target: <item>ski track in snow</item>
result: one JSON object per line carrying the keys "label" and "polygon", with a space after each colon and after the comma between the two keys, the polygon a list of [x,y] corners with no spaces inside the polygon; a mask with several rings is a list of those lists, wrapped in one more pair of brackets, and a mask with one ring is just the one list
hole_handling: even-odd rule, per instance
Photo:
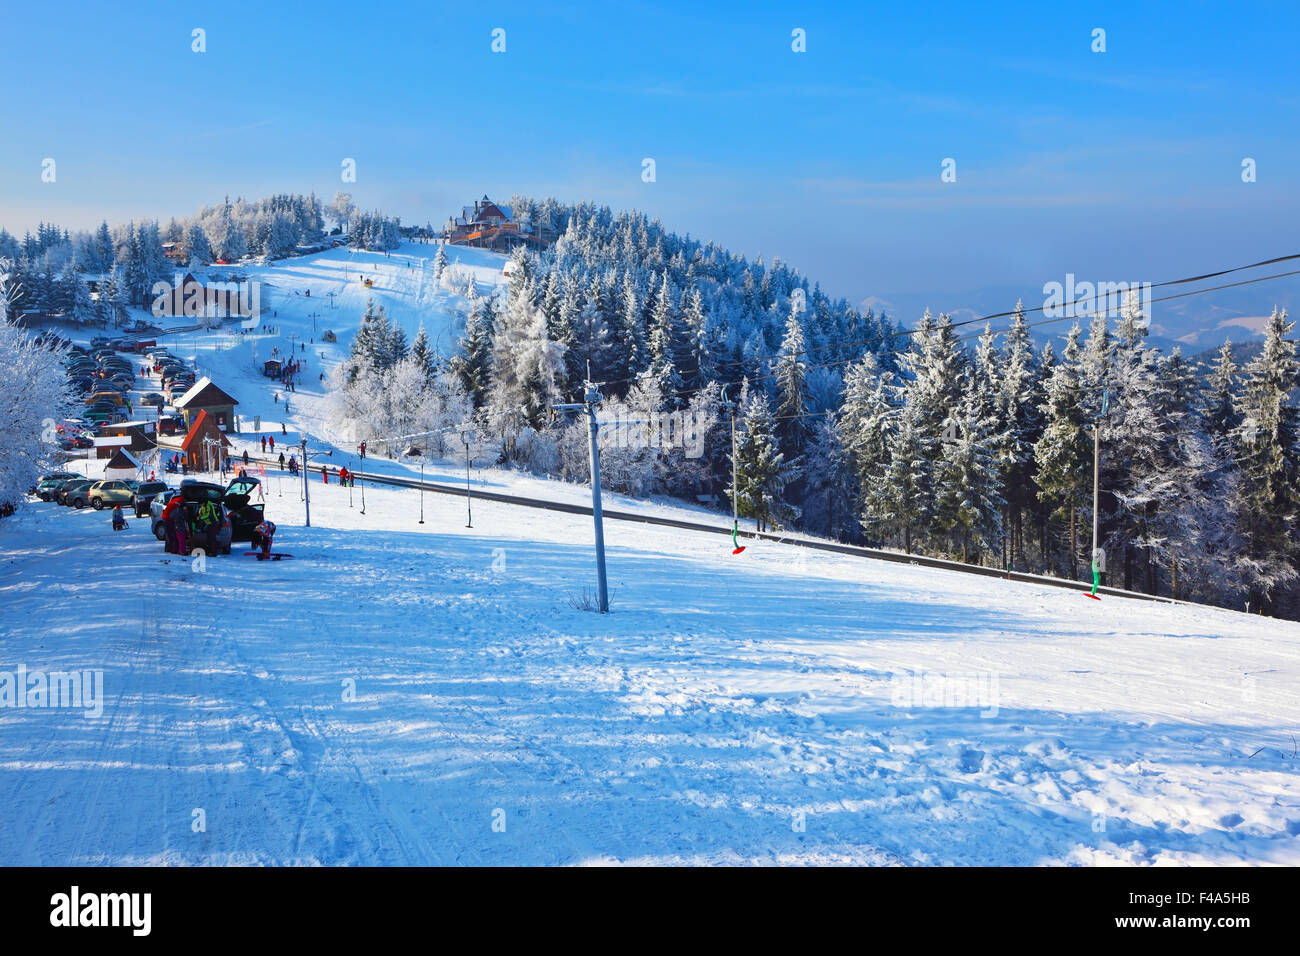
{"label": "ski track in snow", "polygon": [[[418,494],[392,489],[353,490],[313,483],[309,530],[295,483],[269,472],[266,508],[292,561],[264,565],[236,554],[209,559],[206,572],[162,551],[142,518],[115,536],[105,514],[35,504],[0,525],[0,669],[103,669],[104,714],[0,707],[0,864],[1060,864],[1299,864],[1300,625],[1213,609],[1082,598],[1074,592],[759,543],[735,557],[723,536],[607,522],[612,615],[574,611],[569,599],[594,584],[590,518],[474,501],[474,529],[464,529],[464,501],[426,494],[424,527],[416,524]],[[240,399],[240,415],[291,447],[304,426],[314,440],[340,441],[321,425],[318,372],[341,359],[370,294],[413,336],[420,321],[450,349],[459,299],[432,282],[433,246],[414,245],[386,256],[337,250],[249,271],[266,282],[281,336],[183,336],[168,344]],[[918,673],[998,675],[998,706],[899,707],[892,678]],[[341,344],[308,346],[306,374],[287,417],[252,362],[312,331],[311,311]],[[586,488],[487,469],[474,485],[567,501],[588,501]],[[456,250],[484,288],[500,281],[500,255]],[[607,496],[607,506],[700,518],[703,509]],[[462,482],[455,459],[425,467],[431,480]],[[409,465],[370,458],[368,470],[411,475]],[[359,285],[358,267],[377,278],[374,290]],[[332,464],[352,464],[339,442]]]}
{"label": "ski track in snow", "polygon": [[[797,557],[787,545],[756,545],[739,558],[714,536],[608,524],[613,613],[606,618],[569,608],[569,598],[591,581],[590,521],[476,502],[474,530],[464,529],[463,501],[428,495],[421,530],[413,494],[369,488],[366,517],[347,505],[347,489],[313,484],[311,530],[295,494],[267,498],[293,562],[264,565],[238,555],[208,559],[206,572],[161,551],[142,520],[115,537],[105,515],[38,505],[0,528],[1,668],[103,668],[106,684],[104,716],[93,721],[72,710],[0,709],[0,861],[13,864],[357,864],[866,863],[874,864],[1297,863],[1300,810],[1291,736],[1296,726],[1297,626],[1228,612],[1110,600],[1098,606],[1070,592],[835,556]],[[999,674],[998,715],[981,719],[979,707],[895,707],[890,676],[918,671]],[[193,809],[206,811],[206,833],[191,830]],[[344,700],[344,680],[355,680],[356,700]],[[504,811],[505,833],[492,829],[495,810]]]}

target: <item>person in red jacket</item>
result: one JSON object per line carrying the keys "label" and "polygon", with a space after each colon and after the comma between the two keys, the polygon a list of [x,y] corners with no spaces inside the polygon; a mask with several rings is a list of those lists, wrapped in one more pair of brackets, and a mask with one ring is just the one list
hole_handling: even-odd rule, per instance
{"label": "person in red jacket", "polygon": [[328,466],[323,466],[322,471],[323,483],[327,485],[328,483]]}
{"label": "person in red jacket", "polygon": [[184,554],[185,538],[184,506],[182,496],[177,492],[170,499],[161,514],[165,537],[165,549],[166,553]]}
{"label": "person in red jacket", "polygon": [[339,471],[339,481],[341,486],[347,486],[350,478],[350,474],[344,465]]}

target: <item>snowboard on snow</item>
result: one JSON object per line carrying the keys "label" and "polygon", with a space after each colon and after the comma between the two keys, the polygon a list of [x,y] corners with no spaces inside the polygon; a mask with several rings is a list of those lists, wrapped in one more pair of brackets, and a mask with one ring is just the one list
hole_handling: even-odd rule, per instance
{"label": "snowboard on snow", "polygon": [[[285,553],[280,553],[272,552],[269,557],[269,560],[276,561],[284,559],[289,559],[293,557],[291,554]],[[253,556],[259,559],[263,559],[261,551],[249,551],[244,553],[247,556]]]}

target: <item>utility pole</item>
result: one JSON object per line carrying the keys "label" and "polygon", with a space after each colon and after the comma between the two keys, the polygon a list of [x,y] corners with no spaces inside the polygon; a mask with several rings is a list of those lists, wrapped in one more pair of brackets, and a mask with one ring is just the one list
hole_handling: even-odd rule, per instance
{"label": "utility pole", "polygon": [[735,431],[736,406],[726,397],[726,390],[724,386],[723,393],[723,402],[729,411],[730,415],[732,461],[733,473],[731,487],[731,495],[733,510],[733,554],[740,554],[745,548],[738,543],[738,518],[737,449]]}
{"label": "utility pole", "polygon": [[302,467],[303,483],[303,498],[305,505],[306,527],[310,527],[309,481],[308,476],[306,441],[304,436],[300,441],[300,447]]}
{"label": "utility pole", "polygon": [[584,410],[588,416],[592,491],[592,505],[594,525],[598,581],[599,611],[603,614],[608,612],[608,593],[604,547],[598,441],[598,425],[595,407],[603,399],[596,383],[586,380],[583,404],[564,404],[552,406],[557,410]]}
{"label": "utility pole", "polygon": [[472,501],[470,467],[471,463],[469,449],[470,429],[465,428],[461,430],[461,436],[465,447],[466,465],[466,477],[467,523],[466,528],[472,528]]}
{"label": "utility pole", "polygon": [[1100,581],[1100,575],[1104,570],[1104,553],[1100,549],[1098,543],[1099,513],[1099,432],[1100,420],[1108,413],[1109,399],[1109,391],[1107,387],[1104,391],[1102,407],[1098,416],[1093,422],[1094,439],[1093,521],[1092,536],[1092,559],[1093,587],[1090,595],[1096,599]]}

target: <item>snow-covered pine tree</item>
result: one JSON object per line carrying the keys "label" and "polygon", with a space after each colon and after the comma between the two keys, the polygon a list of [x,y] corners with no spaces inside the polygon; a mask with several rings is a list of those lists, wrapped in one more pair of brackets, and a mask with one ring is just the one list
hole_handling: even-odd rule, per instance
{"label": "snow-covered pine tree", "polygon": [[1175,598],[1188,589],[1189,578],[1193,588],[1202,589],[1211,582],[1229,592],[1235,588],[1231,579],[1236,562],[1230,555],[1236,544],[1230,513],[1224,506],[1227,491],[1225,461],[1216,448],[1194,403],[1197,386],[1194,373],[1177,346],[1169,356],[1157,359],[1151,394],[1152,411],[1143,453],[1130,463],[1131,478],[1122,504],[1141,516],[1134,544],[1146,555],[1146,591],[1157,594],[1166,583]]}
{"label": "snow-covered pine tree", "polygon": [[137,231],[132,221],[127,226],[121,242],[118,247],[118,255],[116,263],[121,273],[121,288],[127,303],[136,306],[143,306],[147,304],[150,287],[148,272],[145,266]]}
{"label": "snow-covered pine tree", "polygon": [[695,392],[718,380],[718,371],[715,356],[716,347],[713,324],[705,308],[702,294],[697,287],[691,286],[684,297],[682,305],[682,324],[686,338],[687,360],[685,373],[687,387]]}
{"label": "snow-covered pine tree", "polygon": [[874,355],[869,352],[850,367],[845,379],[843,403],[836,423],[841,442],[849,455],[860,487],[865,490],[881,479],[889,465],[889,442],[897,411],[890,398],[896,394],[892,373],[881,369]]}
{"label": "snow-covered pine tree", "polygon": [[778,435],[786,460],[793,462],[802,455],[812,429],[808,422],[807,359],[804,336],[798,309],[792,306],[787,321],[779,353],[772,364],[778,404],[776,412]]}
{"label": "snow-covered pine tree", "polygon": [[843,443],[839,426],[833,416],[825,415],[818,418],[803,456],[802,476],[804,487],[802,521],[804,528],[823,530],[828,537],[839,538],[847,524],[854,517],[856,482],[854,476],[854,462]]}
{"label": "snow-covered pine tree", "polygon": [[1201,392],[1199,404],[1207,431],[1218,447],[1229,448],[1232,436],[1240,422],[1237,409],[1238,393],[1238,369],[1234,359],[1230,340],[1226,340],[1218,353],[1214,366],[1206,378]]}
{"label": "snow-covered pine tree", "polygon": [[1017,302],[1011,323],[1006,332],[998,376],[998,410],[994,431],[997,442],[996,454],[1007,511],[1007,531],[1010,556],[1021,564],[1025,563],[1024,519],[1026,512],[1035,512],[1037,501],[1033,477],[1033,448],[1042,432],[1041,401],[1041,365],[1035,353],[1021,300]]}
{"label": "snow-covered pine tree", "polygon": [[743,431],[737,437],[736,463],[737,503],[740,515],[755,519],[759,531],[766,530],[771,522],[780,518],[785,509],[782,499],[782,492],[789,477],[788,468],[778,446],[773,415],[766,396],[761,389],[754,389],[743,409]]}
{"label": "snow-covered pine tree", "polygon": [[[911,346],[899,359],[905,374],[899,384],[902,409],[891,447],[891,480],[898,479],[902,484],[888,509],[902,524],[895,523],[895,530],[902,528],[909,549],[914,532],[928,531],[934,515],[935,470],[943,456],[943,437],[952,437],[953,414],[962,398],[962,384],[966,379],[967,358],[954,335],[950,316],[941,313],[937,323],[927,310],[920,321]],[[891,493],[882,492],[888,502]]]}
{"label": "snow-covered pine tree", "polygon": [[116,326],[124,323],[127,315],[127,296],[120,269],[113,267],[101,285],[97,311],[99,321],[108,326]]}
{"label": "snow-covered pine tree", "polygon": [[1300,452],[1297,409],[1290,396],[1300,384],[1300,368],[1295,341],[1288,337],[1294,328],[1284,309],[1275,308],[1266,326],[1264,346],[1245,368],[1237,410],[1236,446],[1241,475],[1240,497],[1235,510],[1241,517],[1246,557],[1252,562],[1250,589],[1252,604],[1277,610],[1279,590],[1297,581],[1297,528],[1300,512]]}
{"label": "snow-covered pine tree", "polygon": [[220,259],[233,263],[247,255],[249,251],[245,229],[236,216],[227,198],[219,220],[219,230],[215,248]]}
{"label": "snow-covered pine tree", "polygon": [[408,352],[408,356],[416,368],[423,371],[426,382],[432,382],[436,366],[436,362],[426,328],[421,324]]}
{"label": "snow-covered pine tree", "polygon": [[1079,577],[1078,525],[1080,511],[1090,509],[1092,443],[1081,400],[1082,390],[1078,372],[1081,330],[1077,324],[1069,332],[1061,360],[1055,364],[1046,382],[1044,399],[1040,408],[1044,422],[1043,431],[1034,446],[1035,482],[1038,497],[1049,519],[1057,524],[1052,530],[1064,538],[1066,561],[1062,569],[1075,579]]}
{"label": "snow-covered pine tree", "polygon": [[106,221],[102,221],[95,233],[92,245],[94,252],[93,264],[87,264],[90,270],[101,274],[112,268],[114,260],[114,244]]}
{"label": "snow-covered pine tree", "polygon": [[201,266],[211,263],[214,257],[207,235],[197,222],[190,225],[186,233],[183,245],[187,261],[196,262]]}
{"label": "snow-covered pine tree", "polygon": [[460,353],[450,362],[450,368],[472,403],[475,410],[481,408],[486,398],[491,360],[493,329],[491,307],[491,300],[481,300],[476,294],[470,296],[470,309],[464,332],[459,343]]}
{"label": "snow-covered pine tree", "polygon": [[353,382],[360,376],[368,376],[372,370],[383,368],[391,334],[388,320],[384,307],[371,297],[367,301],[367,306],[351,345],[346,377],[349,382]]}
{"label": "snow-covered pine tree", "polygon": [[990,436],[994,423],[991,417],[984,416],[972,390],[968,389],[949,416],[955,435],[941,441],[942,456],[934,468],[934,522],[939,531],[949,537],[949,548],[965,563],[970,559],[972,546],[994,552],[999,546],[1003,535],[1001,515],[1003,504]]}
{"label": "snow-covered pine tree", "polygon": [[382,357],[382,368],[391,369],[406,358],[408,351],[408,345],[406,333],[399,323],[393,322],[389,324],[387,335],[381,351]]}
{"label": "snow-covered pine tree", "polygon": [[[589,369],[593,381],[606,381],[614,375],[614,349],[608,318],[608,303],[600,274],[593,274],[574,322],[572,341],[568,343],[572,360],[568,364],[571,369],[575,366],[584,380]],[[571,387],[578,383],[572,379],[567,384]]]}
{"label": "snow-covered pine tree", "polygon": [[[44,465],[50,463],[52,424],[71,415],[72,401],[67,392],[67,380],[60,362],[63,353],[35,343],[30,335],[6,319],[0,318],[0,379],[0,392],[5,398],[5,415],[0,427],[0,503],[18,505],[23,502],[29,489],[36,484]],[[0,317],[7,313],[9,305],[9,288],[0,282]]]}
{"label": "snow-covered pine tree", "polygon": [[1146,345],[1147,329],[1135,300],[1130,298],[1120,312],[1111,359],[1111,395],[1109,412],[1101,424],[1102,487],[1114,501],[1114,510],[1108,517],[1103,515],[1101,539],[1107,551],[1112,575],[1115,571],[1116,556],[1122,557],[1123,587],[1131,589],[1136,578],[1156,556],[1148,547],[1138,545],[1150,516],[1150,499],[1137,494],[1141,480],[1157,468],[1167,455],[1168,435],[1159,431],[1155,420],[1159,413],[1157,366],[1158,353]]}
{"label": "snow-covered pine tree", "polygon": [[564,375],[564,346],[551,340],[547,334],[545,316],[535,304],[532,278],[525,278],[516,288],[497,320],[492,342],[492,352],[487,407],[497,433],[507,437],[507,454],[515,454],[514,441],[524,427],[539,429],[552,417],[550,406],[561,399],[559,385]]}
{"label": "snow-covered pine tree", "polygon": [[628,380],[640,374],[645,368],[644,361],[646,356],[642,322],[642,297],[633,271],[630,267],[624,276],[617,338],[618,344],[616,375],[620,380]]}
{"label": "snow-covered pine tree", "polygon": [[74,274],[73,302],[68,316],[74,324],[79,327],[93,324],[99,320],[99,311],[91,297],[88,285]]}
{"label": "snow-covered pine tree", "polygon": [[647,347],[649,358],[648,374],[654,377],[669,404],[676,404],[677,394],[684,388],[676,359],[680,346],[675,293],[666,269],[662,275],[658,292],[655,298]]}
{"label": "snow-covered pine tree", "polygon": [[288,213],[283,211],[276,211],[270,218],[264,253],[274,258],[283,258],[293,254],[300,239],[298,227]]}

